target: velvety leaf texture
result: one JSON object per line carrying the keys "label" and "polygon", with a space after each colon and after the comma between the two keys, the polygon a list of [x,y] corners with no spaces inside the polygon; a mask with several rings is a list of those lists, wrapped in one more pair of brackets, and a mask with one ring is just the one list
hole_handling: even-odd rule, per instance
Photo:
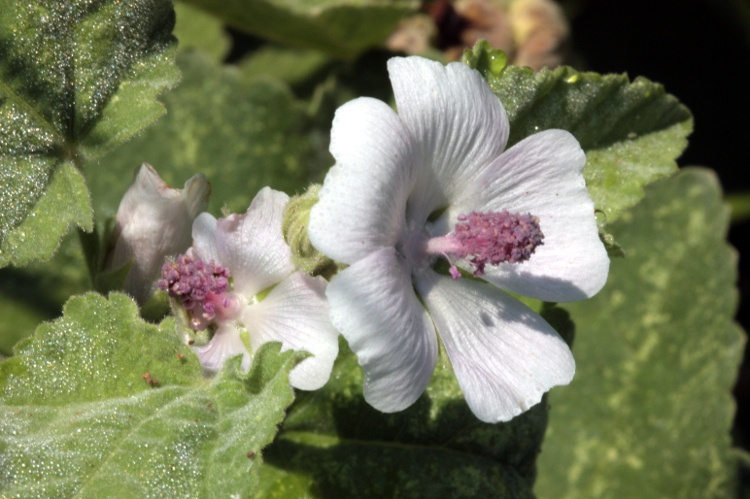
{"label": "velvety leaf texture", "polygon": [[239,358],[233,359],[216,378],[205,379],[196,356],[178,339],[172,319],[157,327],[138,320],[136,304],[125,295],[113,294],[107,299],[94,293],[70,299],[60,320],[40,326],[35,335],[18,345],[15,357],[0,363],[0,490],[4,495],[23,497],[247,497],[253,494],[261,461],[260,450],[272,440],[287,405],[294,399],[287,375],[300,356],[291,352],[279,354],[280,344],[268,344],[257,351],[249,374],[239,372]]}
{"label": "velvety leaf texture", "polygon": [[89,197],[80,173],[85,161],[95,158],[127,139],[161,115],[165,110],[153,97],[174,84],[179,77],[172,61],[174,40],[170,33],[175,19],[169,0],[140,0],[125,2],[110,0],[84,0],[27,2],[19,0],[5,0],[0,6],[0,184],[0,205],[4,207],[0,220],[0,265],[24,264],[31,260],[49,257],[69,225],[77,225],[90,231],[92,221]]}
{"label": "velvety leaf texture", "polygon": [[540,458],[537,491],[540,497],[576,498],[615,497],[732,497],[735,492],[736,460],[729,433],[735,408],[731,394],[746,337],[732,320],[737,306],[737,255],[725,242],[728,214],[715,176],[708,170],[689,169],[647,187],[645,199],[631,211],[626,211],[610,229],[625,250],[626,258],[613,259],[608,284],[595,298],[566,306],[578,328],[574,348],[578,369],[573,384],[552,391],[550,425]]}
{"label": "velvety leaf texture", "polygon": [[568,130],[578,139],[588,158],[584,173],[587,186],[597,208],[608,223],[617,220],[621,211],[636,204],[643,196],[643,187],[654,180],[668,176],[677,170],[676,159],[687,145],[687,136],[692,130],[692,117],[690,111],[660,85],[639,77],[632,81],[625,75],[603,75],[579,72],[567,66],[553,70],[543,69],[536,74],[527,68],[509,66],[493,72],[492,52],[486,42],[481,42],[463,58],[470,66],[480,70],[505,107],[511,124],[508,147],[538,131],[555,128]]}
{"label": "velvety leaf texture", "polygon": [[216,15],[236,28],[261,37],[300,47],[317,49],[339,56],[352,57],[371,47],[381,44],[395,28],[399,19],[419,8],[419,2],[415,0],[260,0],[249,2],[238,0],[186,0],[190,3]]}

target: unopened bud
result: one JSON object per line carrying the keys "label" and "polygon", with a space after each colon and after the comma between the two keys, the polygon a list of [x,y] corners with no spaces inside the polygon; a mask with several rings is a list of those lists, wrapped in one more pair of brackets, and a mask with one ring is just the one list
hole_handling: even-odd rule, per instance
{"label": "unopened bud", "polygon": [[320,185],[312,184],[305,193],[292,197],[286,207],[282,223],[282,232],[287,243],[291,248],[293,264],[303,272],[312,275],[320,275],[328,279],[337,272],[336,264],[330,259],[314,248],[309,239],[307,230],[311,208],[317,203]]}
{"label": "unopened bud", "polygon": [[131,266],[124,282],[124,289],[134,297],[139,304],[144,304],[152,294],[166,257],[183,253],[190,247],[192,240],[191,232],[193,220],[206,208],[210,191],[210,184],[204,175],[198,174],[190,178],[182,189],[175,189],[167,185],[150,165],[144,163],[139,170],[134,181],[125,194],[117,211],[111,249],[105,260],[104,271],[118,269],[131,262]]}

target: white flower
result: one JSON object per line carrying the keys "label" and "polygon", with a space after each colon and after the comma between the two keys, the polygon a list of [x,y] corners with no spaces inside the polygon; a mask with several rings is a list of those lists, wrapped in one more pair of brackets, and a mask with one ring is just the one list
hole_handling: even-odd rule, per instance
{"label": "white flower", "polygon": [[208,343],[194,348],[203,366],[210,370],[218,370],[229,357],[243,355],[242,365],[245,370],[249,368],[253,352],[266,342],[277,341],[282,343],[282,350],[301,350],[313,354],[292,369],[289,383],[296,388],[312,390],[322,387],[328,379],[338,350],[338,334],[330,323],[328,306],[325,297],[326,280],[297,272],[291,262],[291,252],[283,237],[281,226],[283,211],[289,199],[284,193],[264,187],[256,196],[245,214],[229,216],[218,220],[208,213],[201,214],[193,223],[193,245],[186,254],[164,265],[159,287],[181,302],[191,318],[191,325],[195,330],[212,329],[215,333]]}
{"label": "white flower", "polygon": [[[333,278],[327,289],[333,325],[344,334],[364,371],[364,398],[384,413],[403,410],[423,393],[435,368],[439,334],[470,409],[484,422],[506,421],[535,405],[551,387],[570,383],[576,367],[566,342],[539,316],[501,289],[547,301],[571,301],[593,296],[605,283],[610,262],[598,235],[593,206],[582,175],[586,157],[574,137],[564,130],[547,130],[531,136],[504,152],[509,128],[504,108],[477,72],[457,62],[446,66],[417,57],[390,59],[388,66],[399,114],[378,99],[359,98],[339,108],[334,119],[330,149],[337,162],[327,176],[310,216],[309,239],[323,254],[350,266]],[[447,258],[453,277],[436,272],[433,267],[439,258]],[[457,266],[484,280],[460,276]],[[487,234],[499,230],[494,240]]]}
{"label": "white flower", "polygon": [[132,264],[124,282],[124,289],[142,305],[151,295],[165,257],[185,251],[191,245],[191,226],[196,216],[206,208],[210,191],[210,184],[204,176],[199,174],[192,177],[185,183],[184,189],[171,188],[161,178],[151,165],[143,163],[133,182],[123,197],[117,211],[112,239],[114,244],[105,264],[106,269],[117,270],[132,260]]}

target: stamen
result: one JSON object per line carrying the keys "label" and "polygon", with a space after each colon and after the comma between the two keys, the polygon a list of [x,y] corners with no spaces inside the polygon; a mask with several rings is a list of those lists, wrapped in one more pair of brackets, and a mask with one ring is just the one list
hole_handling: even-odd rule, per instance
{"label": "stamen", "polygon": [[157,282],[157,286],[179,301],[182,307],[187,310],[191,318],[191,326],[196,330],[202,330],[209,326],[218,316],[221,319],[230,317],[238,306],[236,299],[228,292],[230,274],[228,269],[212,261],[207,263],[201,260],[182,254],[175,260],[167,260],[162,267],[162,278]]}
{"label": "stamen", "polygon": [[542,245],[544,236],[540,228],[539,219],[529,214],[511,213],[507,211],[485,213],[475,212],[460,216],[453,232],[448,235],[426,239],[423,248],[426,255],[444,256],[450,264],[449,272],[454,279],[460,278],[460,272],[454,263],[454,259],[464,259],[474,267],[474,276],[483,275],[486,264],[495,265],[502,263],[521,263],[528,260],[538,246]]}
{"label": "stamen", "polygon": [[538,246],[542,245],[544,236],[540,228],[539,219],[529,214],[511,213],[506,210],[499,212],[479,213],[475,212],[457,217],[459,221],[455,227],[453,237],[461,243],[462,251],[454,255],[467,261],[475,268],[474,276],[482,275],[486,264],[495,265],[502,263],[520,263],[528,260]]}

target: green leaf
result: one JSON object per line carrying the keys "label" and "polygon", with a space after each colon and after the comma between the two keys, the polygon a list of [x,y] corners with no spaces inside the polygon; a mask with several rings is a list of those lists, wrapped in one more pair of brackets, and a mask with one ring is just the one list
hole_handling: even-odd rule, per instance
{"label": "green leaf", "polygon": [[65,235],[73,224],[87,230],[92,230],[91,205],[85,180],[78,169],[68,160],[57,166],[47,187],[45,195],[39,199],[29,216],[14,230],[9,232],[0,245],[0,268],[10,264],[21,266],[35,260],[43,260],[54,254],[60,243],[61,235]]}
{"label": "green leaf", "polygon": [[291,85],[298,85],[320,73],[331,63],[331,58],[324,53],[317,50],[285,48],[267,45],[256,50],[241,62],[240,68],[247,79],[266,78],[275,78]]}
{"label": "green leaf", "polygon": [[85,162],[98,157],[132,136],[163,114],[164,109],[155,99],[156,95],[176,82],[179,76],[172,62],[174,40],[170,33],[173,22],[172,4],[167,0],[144,0],[136,2],[70,0],[65,2],[50,0],[31,3],[19,0],[5,0],[0,7],[0,179],[3,187],[0,191],[0,266],[49,257],[70,225],[77,225],[86,230],[92,229],[90,201],[79,171]]}
{"label": "green leaf", "polygon": [[290,352],[280,354],[280,344],[268,344],[257,351],[250,373],[241,373],[239,357],[232,360],[216,378],[206,380],[196,357],[177,337],[172,319],[156,327],[139,320],[135,303],[125,295],[111,294],[109,299],[92,293],[69,300],[62,318],[39,327],[34,337],[19,344],[15,357],[0,363],[0,488],[7,496],[42,497],[251,497],[261,463],[260,450],[272,440],[286,407],[293,401],[293,392],[288,383],[288,373],[301,356]]}
{"label": "green leaf", "polygon": [[186,0],[190,3],[214,14],[236,28],[267,39],[304,48],[320,50],[337,56],[352,57],[371,47],[381,44],[393,31],[401,18],[419,8],[420,2],[415,0],[258,0],[251,2],[229,2],[222,0]]}
{"label": "green leaf", "polygon": [[196,8],[181,2],[176,2],[174,6],[176,14],[176,22],[174,30],[174,34],[178,40],[180,51],[195,49],[203,50],[217,61],[223,60],[229,51],[231,42],[230,38],[224,29],[223,23],[216,18]]}
{"label": "green leaf", "polygon": [[547,407],[545,401],[508,423],[493,425],[480,422],[468,409],[445,356],[441,354],[435,374],[425,394],[410,409],[394,414],[383,414],[366,404],[362,395],[362,374],[355,357],[342,340],[340,354],[328,384],[318,392],[299,394],[275,442],[266,450],[264,466],[261,473],[261,496],[269,497],[530,497],[535,473],[534,465],[546,424]]}
{"label": "green leaf", "polygon": [[627,258],[613,259],[608,284],[598,295],[587,301],[566,306],[577,326],[574,352],[578,366],[572,385],[552,391],[550,425],[539,463],[539,480],[536,490],[540,497],[578,498],[613,497],[730,497],[734,491],[736,462],[729,434],[735,409],[731,393],[742,354],[745,336],[732,319],[737,307],[737,253],[725,243],[728,216],[715,175],[708,170],[690,169],[647,187],[645,199],[609,227],[624,249]]}
{"label": "green leaf", "polygon": [[279,82],[267,81],[246,82],[237,69],[221,66],[204,54],[195,52],[181,55],[178,60],[184,76],[182,84],[163,98],[169,114],[138,138],[121,147],[102,160],[108,168],[92,168],[91,183],[95,207],[104,214],[114,215],[135,168],[143,162],[151,163],[166,182],[172,185],[182,185],[186,179],[198,172],[205,174],[213,185],[209,210],[216,214],[224,207],[236,212],[244,212],[255,193],[266,185],[292,193],[305,187],[312,179],[321,177],[324,169],[329,163],[327,152],[320,143],[320,132],[310,127],[310,123],[302,108],[296,104],[288,88]]}
{"label": "green leaf", "polygon": [[568,130],[577,138],[588,157],[584,173],[588,188],[596,207],[604,216],[607,223],[615,221],[623,210],[633,206],[643,197],[643,187],[654,180],[670,175],[677,170],[676,159],[687,145],[686,137],[692,130],[692,118],[689,110],[674,97],[666,93],[662,86],[640,77],[631,82],[626,75],[601,75],[594,73],[580,73],[569,67],[533,72],[529,69],[512,66],[492,68],[495,54],[486,43],[480,43],[463,57],[467,64],[480,70],[505,107],[511,123],[509,146],[538,131],[555,128]]}
{"label": "green leaf", "polygon": [[82,293],[90,289],[91,283],[82,254],[80,240],[77,234],[69,234],[62,242],[59,249],[51,259],[43,261],[35,261],[22,268],[8,267],[0,269],[0,315],[3,319],[0,323],[0,353],[10,356],[14,345],[22,338],[32,335],[40,323],[54,319],[60,315],[64,304],[72,295]]}

